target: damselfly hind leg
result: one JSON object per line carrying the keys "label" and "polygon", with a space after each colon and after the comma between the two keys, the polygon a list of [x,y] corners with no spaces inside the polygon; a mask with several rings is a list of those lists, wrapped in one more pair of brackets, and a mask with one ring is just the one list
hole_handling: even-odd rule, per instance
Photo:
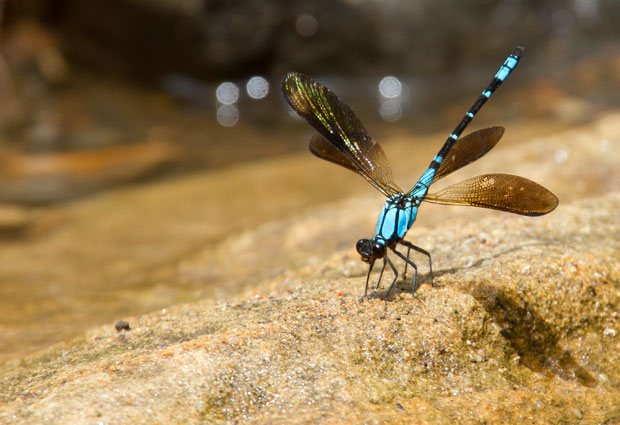
{"label": "damselfly hind leg", "polygon": [[[417,289],[417,266],[410,260],[402,254],[394,249],[393,248],[393,252],[401,258],[414,269],[414,274],[412,282],[413,285],[412,290],[412,294],[417,300],[417,296],[415,294],[415,293]],[[390,288],[386,294],[386,298],[389,293],[392,287],[390,287]]]}
{"label": "damselfly hind leg", "polygon": [[[409,256],[409,250],[412,249],[422,254],[427,256],[429,260],[429,265],[431,285],[435,288],[433,277],[432,262],[430,253],[422,248],[419,247],[407,241],[403,240],[402,239],[399,243],[408,248],[407,257],[408,260]],[[405,271],[406,271],[407,264],[406,262]]]}

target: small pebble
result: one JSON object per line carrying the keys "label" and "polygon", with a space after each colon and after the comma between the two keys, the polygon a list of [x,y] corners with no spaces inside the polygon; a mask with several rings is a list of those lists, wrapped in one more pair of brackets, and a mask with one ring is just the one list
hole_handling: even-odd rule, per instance
{"label": "small pebble", "polygon": [[124,321],[118,321],[115,325],[116,330],[119,332],[124,331],[128,331],[130,330],[130,326],[128,322]]}

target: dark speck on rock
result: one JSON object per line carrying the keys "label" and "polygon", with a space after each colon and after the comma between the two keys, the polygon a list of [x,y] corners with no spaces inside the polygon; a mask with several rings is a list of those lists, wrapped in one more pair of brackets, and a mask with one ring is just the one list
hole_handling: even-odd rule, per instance
{"label": "dark speck on rock", "polygon": [[115,325],[116,330],[119,332],[124,331],[128,331],[130,330],[130,326],[128,322],[124,321],[118,321]]}
{"label": "dark speck on rock", "polygon": [[510,339],[510,333],[505,329],[501,329],[499,332],[504,338],[509,339]]}

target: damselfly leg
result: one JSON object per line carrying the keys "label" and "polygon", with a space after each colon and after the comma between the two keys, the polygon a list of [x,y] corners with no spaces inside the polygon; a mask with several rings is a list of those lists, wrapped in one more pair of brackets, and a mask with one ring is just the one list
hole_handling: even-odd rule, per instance
{"label": "damselfly leg", "polygon": [[[407,253],[407,259],[409,259],[409,254],[411,249],[412,249],[428,257],[429,262],[430,278],[431,284],[434,288],[435,286],[433,278],[432,262],[430,253],[422,248],[415,245],[405,240],[401,240],[399,243],[408,248]],[[407,270],[407,261],[405,264],[404,276],[406,276]]]}

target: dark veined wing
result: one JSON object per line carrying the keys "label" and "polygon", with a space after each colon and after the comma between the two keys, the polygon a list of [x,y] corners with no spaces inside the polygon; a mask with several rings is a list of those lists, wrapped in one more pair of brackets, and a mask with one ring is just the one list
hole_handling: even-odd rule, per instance
{"label": "dark veined wing", "polygon": [[490,127],[473,132],[459,139],[453,146],[442,162],[435,175],[433,182],[438,180],[467,165],[483,156],[497,144],[504,133],[504,127]]}
{"label": "dark veined wing", "polygon": [[341,152],[328,140],[320,134],[316,134],[311,137],[309,144],[309,149],[311,153],[320,158],[344,167],[357,173],[358,171],[357,166],[350,160],[348,156]]}
{"label": "dark veined wing", "polygon": [[555,209],[559,202],[557,197],[551,192],[539,184],[522,177],[505,174],[484,174],[452,185],[434,194],[428,194],[423,200],[433,203],[460,205],[468,205],[499,210],[529,216],[545,215]]}
{"label": "dark veined wing", "polygon": [[391,168],[386,156],[379,144],[369,136],[363,125],[350,108],[345,104],[329,89],[312,79],[301,74],[289,72],[283,81],[282,88],[285,98],[292,108],[321,134],[323,138],[313,138],[310,145],[311,151],[320,157],[350,169],[361,175],[387,197],[403,191],[392,181]]}

